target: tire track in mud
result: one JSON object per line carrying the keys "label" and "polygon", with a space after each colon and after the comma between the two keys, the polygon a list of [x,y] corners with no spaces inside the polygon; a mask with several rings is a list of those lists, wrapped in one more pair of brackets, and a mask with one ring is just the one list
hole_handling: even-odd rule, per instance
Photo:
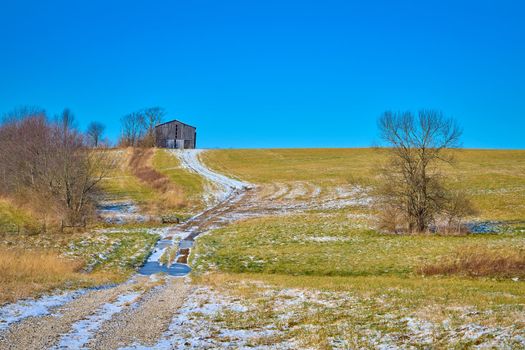
{"label": "tire track in mud", "polygon": [[272,194],[269,195],[266,199],[271,201],[275,200],[279,200],[281,199],[290,192],[290,187],[288,184],[282,183],[275,183],[276,188],[277,187],[276,191]]}
{"label": "tire track in mud", "polygon": [[291,187],[291,189],[283,198],[283,199],[288,200],[297,200],[305,198],[309,195],[310,192],[308,184],[305,182],[294,182]]}

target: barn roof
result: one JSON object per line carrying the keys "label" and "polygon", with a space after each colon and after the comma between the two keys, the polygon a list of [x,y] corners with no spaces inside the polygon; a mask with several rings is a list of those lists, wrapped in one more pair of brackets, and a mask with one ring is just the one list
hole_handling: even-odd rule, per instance
{"label": "barn roof", "polygon": [[193,126],[180,121],[175,119],[173,119],[173,120],[162,123],[159,124],[154,127],[157,127],[168,124],[175,122],[179,123],[192,128],[196,129],[197,128]]}

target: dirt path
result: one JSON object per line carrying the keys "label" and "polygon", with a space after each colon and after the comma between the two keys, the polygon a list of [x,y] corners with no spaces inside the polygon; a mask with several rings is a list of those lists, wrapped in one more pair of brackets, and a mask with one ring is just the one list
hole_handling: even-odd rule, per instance
{"label": "dirt path", "polygon": [[[149,258],[144,266],[139,270],[139,274],[150,275],[162,272],[174,276],[186,276],[191,270],[187,264],[188,258],[195,239],[199,234],[213,227],[224,225],[230,221],[223,219],[224,214],[234,210],[247,191],[254,186],[247,183],[232,179],[209,169],[200,162],[199,158],[200,150],[173,151],[173,155],[178,157],[182,167],[203,177],[207,184],[207,192],[210,196],[208,208],[181,224],[172,228],[171,233],[173,237],[183,237],[183,239],[161,240],[157,243],[153,253]],[[178,248],[174,261],[164,264],[159,261],[165,252]]]}
{"label": "dirt path", "polygon": [[[44,298],[30,302],[22,302],[0,308],[0,349],[108,349],[131,348],[172,348],[173,333],[178,334],[177,327],[183,327],[184,320],[179,320],[179,309],[184,302],[188,293],[192,293],[189,279],[185,276],[192,270],[186,263],[196,237],[210,230],[223,227],[237,220],[266,215],[285,215],[311,209],[352,205],[364,200],[354,194],[359,190],[349,188],[323,194],[320,188],[310,183],[296,182],[263,186],[254,186],[214,172],[201,163],[199,157],[201,150],[172,151],[180,160],[183,167],[202,176],[207,181],[208,208],[182,224],[169,228],[166,235],[158,242],[152,254],[138,274],[123,284],[109,288],[79,292],[49,300]],[[170,249],[179,249],[173,262],[167,265],[159,263],[162,254]],[[193,335],[188,334],[182,344],[193,344]]]}
{"label": "dirt path", "polygon": [[[55,302],[47,307],[44,302],[50,303],[45,298],[29,303],[22,301],[16,305],[0,308],[0,316],[9,315],[11,321],[0,319],[0,325],[5,324],[0,330],[0,349],[116,349],[128,346],[153,346],[168,328],[190,289],[190,282],[185,278],[174,278],[169,275],[183,276],[191,271],[186,264],[176,263],[166,267],[158,262],[164,251],[178,245],[182,247],[180,256],[188,255],[195,237],[201,232],[231,222],[223,218],[225,214],[233,212],[250,186],[244,183],[213,172],[199,162],[199,150],[193,150],[174,153],[180,158],[182,165],[190,171],[194,171],[205,178],[213,195],[209,208],[186,222],[170,229],[171,240],[161,239],[145,266],[137,275],[124,284],[109,288],[89,290]],[[158,275],[157,272],[167,272],[167,275]]]}

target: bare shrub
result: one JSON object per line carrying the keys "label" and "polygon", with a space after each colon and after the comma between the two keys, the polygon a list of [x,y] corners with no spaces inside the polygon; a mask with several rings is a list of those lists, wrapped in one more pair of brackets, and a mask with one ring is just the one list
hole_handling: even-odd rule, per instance
{"label": "bare shrub", "polygon": [[404,227],[406,220],[403,212],[393,206],[385,206],[387,205],[381,207],[377,217],[378,227],[381,231],[385,231],[393,233],[401,233],[404,231]]}
{"label": "bare shrub", "polygon": [[466,196],[452,193],[445,188],[443,178],[438,169],[440,163],[451,163],[453,159],[449,150],[458,147],[461,131],[453,120],[445,118],[440,112],[429,110],[423,110],[418,113],[417,119],[411,112],[399,113],[386,112],[378,121],[382,139],[388,144],[391,154],[389,163],[381,169],[380,174],[381,183],[377,194],[379,211],[383,220],[379,225],[389,231],[397,232],[402,231],[413,233],[428,231],[432,226],[436,228],[436,222],[445,218],[449,223],[453,224],[472,212],[470,204]]}
{"label": "bare shrub", "polygon": [[482,246],[465,246],[458,248],[454,255],[446,257],[435,263],[429,264],[419,267],[417,271],[424,275],[458,275],[476,277],[525,277],[525,251],[507,248],[492,249]]}
{"label": "bare shrub", "polygon": [[457,191],[449,191],[446,195],[446,199],[444,202],[440,217],[436,220],[435,227],[435,231],[438,232],[447,234],[452,233],[461,233],[467,231],[463,224],[464,219],[478,213],[467,196],[464,191],[455,190]]}

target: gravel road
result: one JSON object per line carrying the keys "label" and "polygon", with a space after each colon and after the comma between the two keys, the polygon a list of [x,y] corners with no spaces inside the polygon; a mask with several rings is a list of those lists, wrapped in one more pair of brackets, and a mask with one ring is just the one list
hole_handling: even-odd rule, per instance
{"label": "gravel road", "polygon": [[[193,291],[189,277],[173,276],[155,273],[154,269],[148,269],[147,273],[137,274],[125,283],[115,286],[85,291],[66,298],[57,296],[56,302],[52,296],[34,301],[0,307],[0,349],[109,349],[130,348],[139,349],[156,348],[161,344],[166,348],[172,348],[173,342],[166,340],[166,334],[175,331],[169,327],[184,327],[173,321],[178,319],[181,308]],[[321,206],[339,207],[358,204],[366,204],[366,196],[356,196],[362,190],[353,188],[342,188],[335,192],[321,193],[321,189],[307,183],[276,184],[256,187],[212,171],[202,164],[199,157],[202,151],[198,150],[172,151],[180,160],[183,167],[202,176],[208,183],[208,191],[211,198],[207,209],[185,222],[171,228],[172,242],[161,241],[157,251],[179,243],[186,252],[190,250],[196,237],[212,229],[223,227],[237,220],[261,215],[284,215]],[[176,339],[179,344],[194,344],[195,339]],[[161,253],[152,255],[148,261],[158,262]],[[3,315],[8,315],[9,319],[2,319]]]}

